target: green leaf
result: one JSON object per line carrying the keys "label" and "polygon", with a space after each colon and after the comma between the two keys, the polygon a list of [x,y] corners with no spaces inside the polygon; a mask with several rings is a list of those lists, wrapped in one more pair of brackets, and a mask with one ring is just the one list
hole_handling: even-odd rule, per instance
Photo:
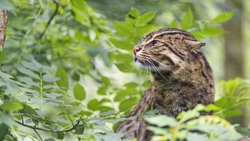
{"label": "green leaf", "polygon": [[5,115],[0,111],[0,118],[2,122],[3,123],[10,127],[12,127],[17,128],[18,124],[17,126],[17,123],[16,123],[9,117]]}
{"label": "green leaf", "polygon": [[227,108],[232,107],[237,103],[235,102],[239,99],[235,98],[229,98],[227,102],[226,104],[225,102],[224,108]]}
{"label": "green leaf", "polygon": [[233,17],[234,13],[234,11],[230,12],[223,12],[216,16],[212,21],[212,22],[219,23],[225,22],[229,20]]}
{"label": "green leaf", "polygon": [[106,112],[112,110],[113,110],[113,108],[106,106],[101,106],[100,108],[100,112]]}
{"label": "green leaf", "polygon": [[245,130],[244,133],[246,136],[250,137],[250,128],[249,128]]}
{"label": "green leaf", "polygon": [[197,110],[193,109],[194,110],[185,111],[181,112],[177,117],[177,119],[180,119],[180,122],[186,122],[188,120],[199,116],[200,114]]}
{"label": "green leaf", "polygon": [[131,8],[129,12],[126,16],[125,18],[126,20],[127,21],[133,24],[135,24],[137,20],[140,16],[140,14],[138,10],[134,8]]}
{"label": "green leaf", "polygon": [[157,115],[157,116],[146,118],[144,119],[150,123],[155,125],[159,127],[170,126],[176,126],[178,123],[176,119],[175,118],[164,115]]}
{"label": "green leaf", "polygon": [[178,25],[176,20],[175,19],[167,26],[170,28],[178,28]]}
{"label": "green leaf", "polygon": [[134,27],[131,23],[121,22],[116,22],[114,25],[115,31],[116,29],[117,34],[125,36],[133,36],[134,34]]}
{"label": "green leaf", "polygon": [[131,8],[128,14],[134,18],[138,18],[140,16],[140,12],[135,8]]}
{"label": "green leaf", "polygon": [[[148,126],[147,129],[154,132],[155,134],[162,135],[169,135],[170,134],[166,129],[152,126]],[[165,138],[165,140],[166,140],[166,139]]]}
{"label": "green leaf", "polygon": [[0,0],[0,9],[5,10],[9,10],[13,9],[13,5],[7,0]]}
{"label": "green leaf", "polygon": [[0,51],[0,64],[3,62],[8,60],[8,58],[5,53],[6,52]]}
{"label": "green leaf", "polygon": [[[43,67],[40,63],[35,60],[31,60],[33,61],[31,63],[37,67],[39,69],[41,69]],[[28,66],[27,68],[29,68]],[[54,69],[53,70],[54,72]]]}
{"label": "green leaf", "polygon": [[102,82],[105,84],[103,86],[99,87],[97,93],[101,95],[105,95],[108,87],[110,85],[110,81],[108,77],[102,76],[101,75]]}
{"label": "green leaf", "polygon": [[16,67],[18,70],[20,72],[27,75],[37,79],[40,79],[40,77],[32,71],[28,69],[21,67]]}
{"label": "green leaf", "polygon": [[17,77],[18,79],[19,80],[29,85],[30,85],[34,86],[39,87],[39,83],[34,82],[31,78],[27,77]]}
{"label": "green leaf", "polygon": [[148,88],[152,83],[152,81],[148,80],[149,81],[145,81],[142,85],[144,87]]}
{"label": "green leaf", "polygon": [[65,135],[63,132],[55,133],[52,132],[52,134],[55,138],[59,139],[63,139]]}
{"label": "green leaf", "polygon": [[121,71],[127,73],[132,73],[135,72],[131,69],[134,67],[130,64],[132,63],[115,63],[116,67]]}
{"label": "green leaf", "polygon": [[116,92],[116,96],[114,97],[114,101],[116,102],[121,100],[125,98],[126,96],[131,95],[135,95],[139,93],[136,89],[136,88],[138,84],[133,82],[129,83],[128,83],[123,86],[125,86],[128,88],[124,89],[120,89],[120,90]]}
{"label": "green leaf", "polygon": [[134,82],[129,82],[123,85],[124,86],[131,89],[132,88],[136,88],[138,85],[138,83]]}
{"label": "green leaf", "polygon": [[226,103],[227,103],[228,99],[229,98],[223,97],[219,99],[220,100],[215,101],[215,105],[219,107],[223,108]]}
{"label": "green leaf", "polygon": [[[193,111],[197,111],[197,112],[205,110],[205,106],[201,104],[200,104],[196,105],[196,106],[193,110]],[[189,112],[189,111],[188,110],[188,112]]]}
{"label": "green leaf", "polygon": [[221,110],[221,108],[214,105],[214,104],[210,104],[206,106],[204,110],[208,112],[211,111],[217,111]]}
{"label": "green leaf", "polygon": [[90,27],[91,25],[91,23],[88,16],[87,17],[87,12],[91,13],[89,12],[91,12],[90,9],[91,9],[88,5],[84,0],[70,0],[71,5],[69,6],[72,8],[72,12],[75,14],[71,14],[74,16],[75,20],[82,24],[83,24],[87,27]]}
{"label": "green leaf", "polygon": [[127,90],[121,90],[117,92],[114,98],[114,101],[117,102],[123,99],[128,95],[130,94],[125,91]]}
{"label": "green leaf", "polygon": [[71,4],[79,10],[83,12],[84,12],[87,10],[84,8],[88,7],[87,3],[83,0],[70,0]]}
{"label": "green leaf", "polygon": [[203,31],[206,25],[206,22],[203,20],[197,20],[196,19],[195,24],[201,31]]}
{"label": "green leaf", "polygon": [[57,85],[62,89],[64,90],[68,90],[69,85],[68,78],[68,77],[65,71],[60,67],[59,66],[56,72],[56,76],[60,78],[60,80],[56,81]]}
{"label": "green leaf", "polygon": [[97,93],[98,94],[102,95],[106,95],[107,88],[104,84],[103,86],[99,87]]}
{"label": "green leaf", "polygon": [[39,123],[38,120],[34,119],[32,119],[32,123],[34,123],[37,127]]}
{"label": "green leaf", "polygon": [[138,99],[136,98],[132,98],[122,101],[120,105],[119,104],[119,109],[122,111],[130,108],[136,104],[138,103]]}
{"label": "green leaf", "polygon": [[230,117],[232,117],[242,115],[242,112],[240,110],[236,109],[234,110],[227,110],[223,112],[224,115]]}
{"label": "green leaf", "polygon": [[48,82],[55,82],[59,80],[60,78],[54,76],[52,75],[46,74],[44,75],[43,76],[43,81]]}
{"label": "green leaf", "polygon": [[9,128],[6,124],[2,123],[0,125],[0,132],[1,130],[0,135],[0,141],[4,141],[6,135],[9,134]]}
{"label": "green leaf", "polygon": [[124,63],[126,63],[131,64],[129,63],[133,62],[133,58],[132,53],[130,54],[120,53],[118,54],[114,54],[114,58],[115,57],[117,61]]}
{"label": "green leaf", "polygon": [[99,114],[99,116],[107,116],[112,115],[117,111],[115,110],[109,110],[111,111],[104,112]]}
{"label": "green leaf", "polygon": [[110,103],[112,101],[108,98],[104,98],[100,100],[100,103]]}
{"label": "green leaf", "polygon": [[193,31],[194,32],[189,32],[197,39],[203,39],[204,37],[202,33],[201,32]]}
{"label": "green leaf", "polygon": [[77,125],[75,130],[75,134],[79,134],[82,135],[83,134],[85,125],[81,124],[80,124],[78,125]]}
{"label": "green leaf", "polygon": [[235,92],[235,90],[239,85],[241,82],[242,84],[242,80],[233,79],[235,80],[230,80],[225,83],[225,88],[226,94],[232,96]]}
{"label": "green leaf", "polygon": [[136,35],[138,36],[142,36],[150,32],[151,31],[155,30],[157,28],[153,25],[151,24],[147,24],[149,25],[146,25],[142,27],[137,27]]}
{"label": "green leaf", "polygon": [[19,102],[14,101],[12,102],[5,102],[0,106],[0,110],[1,109],[5,111],[15,111],[23,109],[23,105]]}
{"label": "green leaf", "polygon": [[66,134],[62,141],[79,141],[76,135],[75,135],[70,132],[66,133]]}
{"label": "green leaf", "polygon": [[72,76],[72,79],[76,81],[79,81],[80,79],[80,73],[76,72],[74,72]]}
{"label": "green leaf", "polygon": [[193,15],[191,9],[189,8],[187,12],[184,16],[181,21],[181,29],[186,30],[190,28],[192,26],[193,22]]}
{"label": "green leaf", "polygon": [[5,87],[6,85],[7,89],[5,89],[5,93],[7,94],[11,94],[13,96],[20,91],[20,88],[15,82],[8,78],[4,78],[9,76],[7,75],[6,77],[6,74],[5,74],[0,71],[0,77],[2,77],[1,79],[5,80],[3,81],[5,82],[1,81],[0,82],[0,86],[4,86]]}
{"label": "green leaf", "polygon": [[129,42],[125,40],[121,40],[116,38],[110,38],[111,43],[118,48],[130,51],[132,51],[133,47],[133,46],[134,45]]}
{"label": "green leaf", "polygon": [[56,100],[57,97],[61,97],[63,95],[55,92],[51,92],[49,93],[45,93],[48,97],[54,99],[52,100]]}
{"label": "green leaf", "polygon": [[[241,102],[238,102],[231,106],[230,108],[238,109],[244,106],[244,102],[240,101]],[[250,98],[246,99],[249,100],[249,99]]]}
{"label": "green leaf", "polygon": [[139,19],[138,23],[141,24],[145,24],[149,22],[155,17],[156,11],[151,11],[153,12],[147,12],[140,16]]}
{"label": "green leaf", "polygon": [[81,101],[85,99],[86,95],[86,93],[84,87],[78,83],[74,86],[73,90],[74,96],[76,99],[77,99]]}
{"label": "green leaf", "polygon": [[100,110],[100,106],[101,108],[99,101],[97,99],[93,99],[89,101],[87,105],[88,108],[94,111],[96,110]]}
{"label": "green leaf", "polygon": [[106,85],[104,86],[109,86],[110,84],[110,79],[109,78],[105,76],[101,76],[102,82]]}
{"label": "green leaf", "polygon": [[224,30],[219,28],[210,26],[206,26],[203,31],[200,32],[203,34],[209,36],[216,36],[224,34],[226,32]]}
{"label": "green leaf", "polygon": [[39,71],[39,67],[38,69],[34,64],[34,63],[29,62],[25,61],[21,61],[21,64],[25,66],[25,67],[30,69],[34,71],[38,71],[37,72]]}
{"label": "green leaf", "polygon": [[27,105],[24,105],[24,107],[21,111],[22,113],[31,114],[36,114],[35,108],[34,110],[31,106]]}
{"label": "green leaf", "polygon": [[90,116],[92,115],[92,112],[86,111],[82,111],[78,113],[79,115]]}

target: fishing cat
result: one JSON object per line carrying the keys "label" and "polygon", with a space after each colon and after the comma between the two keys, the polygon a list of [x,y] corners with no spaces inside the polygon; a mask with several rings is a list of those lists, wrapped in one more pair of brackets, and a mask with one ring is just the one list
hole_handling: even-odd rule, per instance
{"label": "fishing cat", "polygon": [[[214,103],[214,83],[211,68],[206,59],[201,49],[206,44],[196,40],[190,33],[182,30],[170,28],[164,28],[152,32],[146,35],[143,41],[133,48],[134,56],[134,62],[139,69],[150,71],[154,79],[153,83],[145,93],[140,101],[129,115],[130,116],[134,116],[142,113],[150,109],[160,109],[164,108],[165,110],[156,114],[162,114],[175,117],[182,111],[186,111],[193,108],[198,104],[208,105],[209,104]],[[116,132],[124,131],[125,135],[125,138],[131,139],[136,138],[140,141],[148,141],[152,136],[152,132],[146,130],[147,122],[141,117],[137,117],[136,120],[125,121],[120,124],[116,130]]]}

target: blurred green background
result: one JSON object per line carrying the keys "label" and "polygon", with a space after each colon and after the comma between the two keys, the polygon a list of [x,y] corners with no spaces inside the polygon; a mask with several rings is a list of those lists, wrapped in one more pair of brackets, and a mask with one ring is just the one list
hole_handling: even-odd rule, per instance
{"label": "blurred green background", "polygon": [[[152,79],[149,73],[138,70],[133,64],[132,49],[134,45],[141,41],[143,36],[149,32],[164,27],[174,27],[181,28],[190,32],[199,40],[207,44],[203,49],[212,68],[216,85],[216,100],[221,100],[216,103],[221,109],[217,114],[233,123],[239,123],[242,132],[249,127],[250,113],[248,109],[250,96],[249,90],[250,66],[249,60],[250,48],[250,32],[248,32],[250,21],[250,1],[245,0],[128,0],[34,0],[0,0],[0,9],[8,10],[8,21],[5,45],[0,57],[0,95],[1,126],[5,123],[8,127],[2,126],[2,139],[11,140],[18,137],[22,139],[26,137],[33,140],[44,138],[55,140],[74,136],[63,132],[54,133],[50,135],[43,132],[38,134],[36,130],[33,131],[20,125],[26,125],[48,128],[48,130],[59,130],[74,129],[80,125],[87,125],[91,129],[95,128],[88,118],[95,117],[104,112],[113,111],[104,116],[112,119],[124,117],[139,100],[146,89],[150,86]],[[94,140],[99,137],[84,126],[86,136],[78,138]],[[17,126],[19,130],[15,128],[8,128],[12,126]],[[131,18],[128,13],[136,17]],[[106,127],[113,128],[113,124]],[[98,126],[103,127],[104,123]],[[19,125],[14,122],[19,121]]]}

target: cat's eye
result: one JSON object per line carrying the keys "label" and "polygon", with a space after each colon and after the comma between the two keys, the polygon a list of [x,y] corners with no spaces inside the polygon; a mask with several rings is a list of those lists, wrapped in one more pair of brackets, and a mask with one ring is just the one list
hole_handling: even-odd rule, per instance
{"label": "cat's eye", "polygon": [[160,41],[154,40],[148,43],[149,46],[153,46],[158,42]]}

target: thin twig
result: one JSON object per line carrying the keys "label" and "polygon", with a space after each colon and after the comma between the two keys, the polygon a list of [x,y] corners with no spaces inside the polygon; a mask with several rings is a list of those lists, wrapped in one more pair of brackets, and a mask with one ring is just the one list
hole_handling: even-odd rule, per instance
{"label": "thin twig", "polygon": [[40,139],[42,141],[43,141],[42,137],[40,135],[37,131],[36,129],[33,129]]}
{"label": "thin twig", "polygon": [[39,130],[47,132],[60,133],[64,132],[68,132],[77,129],[75,128],[79,125],[80,121],[79,119],[76,124],[69,129],[60,131],[55,131],[51,129],[50,130],[46,129],[33,126],[28,125],[15,120],[15,122],[23,126],[30,128],[34,130]]}
{"label": "thin twig", "polygon": [[21,119],[23,124],[24,124],[24,120],[22,115],[21,114]]}
{"label": "thin twig", "polygon": [[42,38],[46,31],[51,22],[56,15],[58,11],[59,7],[59,2],[58,4],[57,0],[53,0],[56,5],[56,8],[53,14],[50,18],[46,25],[45,29],[43,31],[38,38],[39,41],[41,38]]}

